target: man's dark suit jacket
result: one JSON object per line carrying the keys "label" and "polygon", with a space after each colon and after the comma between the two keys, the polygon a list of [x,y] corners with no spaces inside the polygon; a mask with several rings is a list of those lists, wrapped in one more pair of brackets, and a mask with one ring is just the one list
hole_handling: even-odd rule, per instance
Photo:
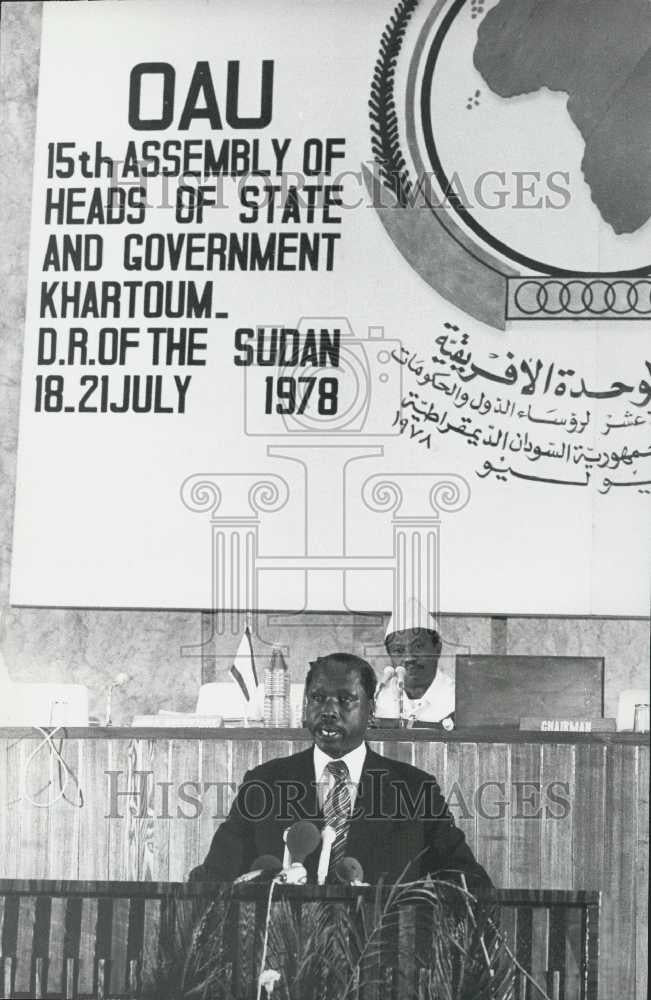
{"label": "man's dark suit jacket", "polygon": [[[435,779],[430,775],[406,763],[381,756],[368,748],[346,843],[346,854],[361,862],[366,881],[373,883],[383,876],[390,881],[397,880],[408,866],[405,879],[412,880],[426,874],[464,872],[470,888],[491,884],[486,872],[475,860],[462,832],[456,826]],[[247,772],[228,817],[217,830],[203,865],[193,870],[191,879],[229,881],[250,870],[253,861],[261,855],[270,854],[282,861],[284,849],[283,831],[299,819],[310,819],[320,830],[324,822],[317,795],[312,748],[294,755],[272,760]],[[315,882],[320,846],[305,861],[309,882]]]}

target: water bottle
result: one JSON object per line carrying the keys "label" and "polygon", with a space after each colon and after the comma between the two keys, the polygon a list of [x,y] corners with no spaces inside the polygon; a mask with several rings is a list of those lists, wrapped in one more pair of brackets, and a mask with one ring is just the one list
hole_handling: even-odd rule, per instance
{"label": "water bottle", "polygon": [[272,652],[270,669],[271,677],[271,726],[288,728],[290,723],[290,701],[289,697],[290,685],[289,671],[280,646],[274,645]]}
{"label": "water bottle", "polygon": [[273,724],[273,704],[274,700],[273,695],[273,680],[275,669],[275,660],[273,654],[269,666],[265,668],[264,677],[264,723],[265,727],[271,727]]}

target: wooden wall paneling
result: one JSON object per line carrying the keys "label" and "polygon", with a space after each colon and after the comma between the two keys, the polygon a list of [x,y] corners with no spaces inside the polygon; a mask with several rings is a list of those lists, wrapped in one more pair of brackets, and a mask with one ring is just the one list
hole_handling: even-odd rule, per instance
{"label": "wooden wall paneling", "polygon": [[[532,914],[532,939],[530,972],[535,982],[545,987],[547,980],[549,944],[549,911],[543,907],[534,907]],[[529,994],[532,1000],[537,1000],[536,991],[532,989]]]}
{"label": "wooden wall paneling", "polygon": [[[111,741],[104,739],[80,739],[81,754],[80,759],[80,783],[84,801],[80,814],[78,877],[83,880],[107,880],[109,876],[109,814],[111,807],[110,792],[110,781],[106,772],[112,767]],[[118,802],[123,803],[125,799],[121,798]]]}
{"label": "wooden wall paneling", "polygon": [[108,823],[108,876],[110,880],[127,880],[136,877],[130,868],[133,831],[132,826],[133,818],[142,810],[142,780],[134,774],[137,760],[136,740],[111,739],[109,743],[109,767],[112,772],[117,772],[116,784],[117,794],[117,809],[111,808]]}
{"label": "wooden wall paneling", "polygon": [[134,788],[134,802],[126,800],[125,817],[126,821],[125,860],[127,879],[136,881],[140,878],[141,864],[147,833],[147,819],[150,801],[153,797],[154,777],[144,778],[147,769],[146,751],[141,740],[135,739],[129,743],[127,754],[128,785]]}
{"label": "wooden wall paneling", "polygon": [[170,828],[168,803],[172,797],[168,786],[170,761],[170,740],[138,740],[139,769],[153,773],[143,790],[146,794],[146,806],[145,815],[136,820],[138,833],[137,870],[137,878],[142,881],[165,881],[169,879],[169,848]]}
{"label": "wooden wall paneling", "polygon": [[260,761],[265,762],[276,758],[288,756],[294,753],[293,742],[288,740],[265,740],[263,739],[260,744]]}
{"label": "wooden wall paneling", "polygon": [[510,855],[509,888],[539,888],[541,884],[541,840],[542,828],[541,753],[541,744],[526,743],[511,745],[510,841]]}
{"label": "wooden wall paneling", "polygon": [[[383,741],[376,740],[370,739],[368,743],[371,749],[380,754],[384,754],[384,745]],[[386,744],[390,748],[390,744]]]}
{"label": "wooden wall paneling", "polygon": [[43,997],[47,989],[50,927],[51,915],[51,897],[41,896],[36,898],[33,947],[32,952],[32,976],[31,989],[36,996],[39,986]]}
{"label": "wooden wall paneling", "polygon": [[9,956],[2,958],[1,967],[1,980],[5,995],[10,997],[13,993],[13,987],[14,959]]}
{"label": "wooden wall paneling", "polygon": [[[260,740],[253,740],[247,741],[239,740],[229,743],[229,781],[233,784],[234,788],[230,795],[229,808],[243,779],[245,773],[252,768],[258,766],[262,761],[262,746]],[[279,756],[277,743],[270,741],[268,745],[265,741],[265,750],[269,757]]]}
{"label": "wooden wall paneling", "polygon": [[128,987],[128,975],[127,952],[130,905],[131,901],[126,898],[113,899],[113,912],[111,942],[110,990],[112,994],[120,995],[124,994]]}
{"label": "wooden wall paneling", "polygon": [[294,748],[294,742],[289,740],[260,740],[259,751],[260,764],[276,758],[288,756],[296,752]]}
{"label": "wooden wall paneling", "polygon": [[97,994],[99,985],[102,980],[102,975],[107,986],[110,986],[110,975],[112,944],[114,898],[100,897],[97,903],[97,915],[95,949],[95,954],[93,974],[93,994]]}
{"label": "wooden wall paneling", "polygon": [[600,905],[593,904],[587,908],[584,928],[587,938],[585,969],[585,996],[590,1000],[606,994],[599,984],[600,924]]}
{"label": "wooden wall paneling", "polygon": [[202,744],[202,762],[203,806],[199,822],[199,856],[202,862],[208,852],[214,833],[227,814],[230,801],[230,792],[226,789],[229,778],[229,760],[228,747],[225,741],[217,740],[204,740]]}
{"label": "wooden wall paneling", "polygon": [[78,980],[83,898],[68,898],[66,905],[65,917],[64,952],[64,973],[67,985],[70,985],[69,981],[71,976],[73,977],[73,994],[76,990]]}
{"label": "wooden wall paneling", "polygon": [[53,992],[63,992],[65,987],[64,972],[64,950],[66,902],[64,898],[56,896],[52,898],[50,917],[48,975],[48,991]]}
{"label": "wooden wall paneling", "polygon": [[565,917],[565,962],[564,969],[565,991],[566,998],[580,997],[580,993],[582,973],[583,943],[583,914],[579,908],[568,908]]}
{"label": "wooden wall paneling", "polygon": [[127,784],[133,791],[133,800],[125,800],[125,818],[126,824],[124,850],[125,878],[129,880],[138,880],[140,876],[140,863],[146,831],[149,802],[153,792],[155,775],[147,775],[146,761],[143,757],[143,741],[136,739],[129,742],[127,753]]}
{"label": "wooden wall paneling", "polygon": [[143,985],[147,986],[151,984],[156,970],[159,964],[159,955],[160,917],[161,905],[159,900],[150,900],[144,900],[143,944],[141,977]]}
{"label": "wooden wall paneling", "polygon": [[555,989],[559,997],[566,996],[566,966],[567,944],[566,938],[567,932],[567,912],[564,907],[552,906],[549,912],[549,933],[546,986],[548,992],[553,998]]}
{"label": "wooden wall paneling", "polygon": [[171,751],[169,779],[173,782],[171,801],[172,819],[168,821],[170,830],[169,839],[169,880],[174,881],[185,881],[190,871],[204,859],[201,855],[200,828],[202,781],[202,746],[200,740],[175,740]]}
{"label": "wooden wall paneling", "polygon": [[606,764],[606,817],[603,880],[604,896],[602,900],[600,962],[600,999],[609,1000],[613,997],[634,997],[636,992],[635,945],[635,915],[637,871],[635,853],[637,842],[638,793],[636,764],[638,748],[622,745],[609,746]]}
{"label": "wooden wall paneling", "polygon": [[20,905],[21,899],[17,896],[3,897],[2,916],[2,931],[0,939],[0,957],[15,959],[17,953],[18,925],[20,910]]}
{"label": "wooden wall paneling", "polygon": [[[594,744],[577,744],[575,751],[576,780],[574,793],[573,852],[573,887],[578,890],[601,889],[603,882],[605,832],[606,780],[606,769],[607,747]],[[582,951],[581,927],[576,928],[571,920],[568,927],[568,944],[566,954],[566,979],[568,992],[580,980]]]}
{"label": "wooden wall paneling", "polygon": [[[82,741],[77,739],[55,740],[56,747],[64,763],[63,765],[54,752],[50,754],[50,785],[52,793],[52,804],[48,810],[48,858],[47,877],[58,879],[77,879],[79,875],[79,839],[82,813],[85,802],[81,775]],[[70,772],[66,771],[66,765]]]}
{"label": "wooden wall paneling", "polygon": [[419,742],[414,745],[414,762],[415,766],[425,771],[434,777],[439,785],[443,794],[447,799],[447,744],[441,740],[440,742]]}
{"label": "wooden wall paneling", "polygon": [[[141,980],[142,962],[142,956],[144,941],[145,899],[131,899],[127,938],[127,973],[129,977],[129,986],[132,993],[139,993],[138,985]],[[135,982],[132,972],[136,971]]]}
{"label": "wooden wall paneling", "polygon": [[[313,744],[311,739],[296,739],[289,742],[289,753],[293,754],[301,752],[310,748]],[[263,759],[267,759],[265,756]]]}
{"label": "wooden wall paneling", "polygon": [[542,746],[541,775],[543,799],[541,857],[541,883],[543,888],[570,889],[573,884],[573,873],[572,836],[574,813],[575,767],[575,747],[568,744],[546,744]]}
{"label": "wooden wall paneling", "polygon": [[388,750],[385,747],[385,756],[411,764],[414,764],[414,743],[407,740],[392,742]]}
{"label": "wooden wall paneling", "polygon": [[[6,870],[8,860],[5,847],[11,834],[9,828],[13,818],[10,811],[9,801],[14,795],[8,785],[15,780],[14,775],[9,771],[7,757],[8,739],[0,739],[0,844],[3,848],[0,852],[0,878],[11,877]],[[3,901],[0,897],[0,928],[1,926]]]}
{"label": "wooden wall paneling", "polygon": [[573,888],[578,889],[600,889],[602,884],[604,856],[606,782],[606,757],[608,750],[604,745],[584,744],[576,746],[575,755],[577,777],[573,799],[574,816],[573,831]]}
{"label": "wooden wall paneling", "polygon": [[[0,743],[0,846],[0,876],[7,878],[16,878],[21,859],[21,839],[20,784],[20,765],[21,745],[17,739],[2,739]],[[25,863],[29,865],[32,859],[25,859]]]}
{"label": "wooden wall paneling", "polygon": [[[517,909],[515,916],[515,956],[520,966],[527,971],[531,969],[533,922],[533,909],[529,907],[522,907]],[[519,969],[515,978],[515,995],[514,1000],[529,1000],[531,993],[531,987],[523,973]]]}
{"label": "wooden wall paneling", "polygon": [[477,858],[484,867],[497,887],[508,887],[510,876],[510,828],[509,801],[511,796],[510,757],[510,747],[505,744],[483,744],[478,754],[478,783],[475,798],[475,809],[477,817]]}
{"label": "wooden wall paneling", "polygon": [[172,918],[171,925],[173,930],[176,947],[175,955],[184,962],[190,952],[192,938],[201,920],[206,908],[206,900],[201,900],[189,898],[177,898],[172,901],[168,911]]}
{"label": "wooden wall paneling", "polygon": [[33,996],[38,1000],[45,996],[44,989],[44,985],[46,982],[47,971],[46,960],[40,957],[35,959],[34,963],[33,984]]}
{"label": "wooden wall paneling", "polygon": [[[449,805],[457,825],[464,833],[473,852],[477,857],[477,812],[475,803],[478,786],[478,754],[483,752],[485,745],[460,742],[448,744],[447,767],[447,796]],[[481,857],[476,858],[481,862]]]}
{"label": "wooden wall paneling", "polygon": [[287,756],[299,751],[294,749],[294,741],[288,740],[269,740],[261,739],[259,746],[259,762],[262,763],[275,758]]}
{"label": "wooden wall paneling", "polygon": [[21,897],[18,920],[16,952],[15,989],[17,993],[23,992],[29,993],[31,988],[32,970],[31,964],[32,943],[35,919],[35,898],[28,896]]}
{"label": "wooden wall paneling", "polygon": [[17,877],[47,878],[48,872],[48,812],[53,798],[59,789],[51,784],[50,760],[51,756],[49,745],[43,738],[22,740],[19,766],[21,827],[20,858]]}
{"label": "wooden wall paneling", "polygon": [[93,993],[93,985],[94,963],[98,903],[97,899],[83,898],[80,932],[79,955],[79,991],[81,995]]}
{"label": "wooden wall paneling", "polygon": [[638,747],[638,774],[637,787],[638,803],[637,826],[637,860],[635,876],[635,951],[636,987],[635,1000],[648,1000],[648,898],[649,874],[649,747]]}

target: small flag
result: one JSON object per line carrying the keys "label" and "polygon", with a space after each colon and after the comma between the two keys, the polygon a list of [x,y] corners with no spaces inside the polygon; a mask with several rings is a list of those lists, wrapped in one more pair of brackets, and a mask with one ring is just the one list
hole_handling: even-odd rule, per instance
{"label": "small flag", "polygon": [[258,680],[254,657],[250,630],[247,626],[240,642],[233,664],[230,669],[231,676],[238,685],[248,706],[253,706],[257,694]]}

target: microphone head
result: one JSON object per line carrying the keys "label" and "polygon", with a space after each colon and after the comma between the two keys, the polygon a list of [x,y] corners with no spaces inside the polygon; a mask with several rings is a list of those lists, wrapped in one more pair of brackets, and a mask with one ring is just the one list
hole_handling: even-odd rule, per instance
{"label": "microphone head", "polygon": [[363,881],[364,874],[363,869],[359,861],[355,858],[346,856],[335,866],[335,875],[340,882],[349,884]]}
{"label": "microphone head", "polygon": [[277,858],[271,855],[262,855],[253,862],[249,871],[241,875],[234,880],[234,884],[238,884],[251,882],[259,880],[264,881],[271,881],[282,869],[282,864]]}
{"label": "microphone head", "polygon": [[386,666],[384,669],[382,683],[387,684],[395,675],[395,669],[391,666]]}
{"label": "microphone head", "polygon": [[308,855],[312,853],[321,842],[321,836],[316,826],[312,823],[306,820],[302,820],[295,823],[286,831],[285,842],[293,862],[302,862]]}
{"label": "microphone head", "polygon": [[398,666],[396,669],[396,675],[398,682],[399,686],[404,686],[406,675],[406,670],[404,666]]}
{"label": "microphone head", "polygon": [[274,856],[267,854],[259,857],[252,863],[250,871],[255,871],[259,870],[263,872],[267,872],[275,874],[282,870],[282,864],[280,860]]}

